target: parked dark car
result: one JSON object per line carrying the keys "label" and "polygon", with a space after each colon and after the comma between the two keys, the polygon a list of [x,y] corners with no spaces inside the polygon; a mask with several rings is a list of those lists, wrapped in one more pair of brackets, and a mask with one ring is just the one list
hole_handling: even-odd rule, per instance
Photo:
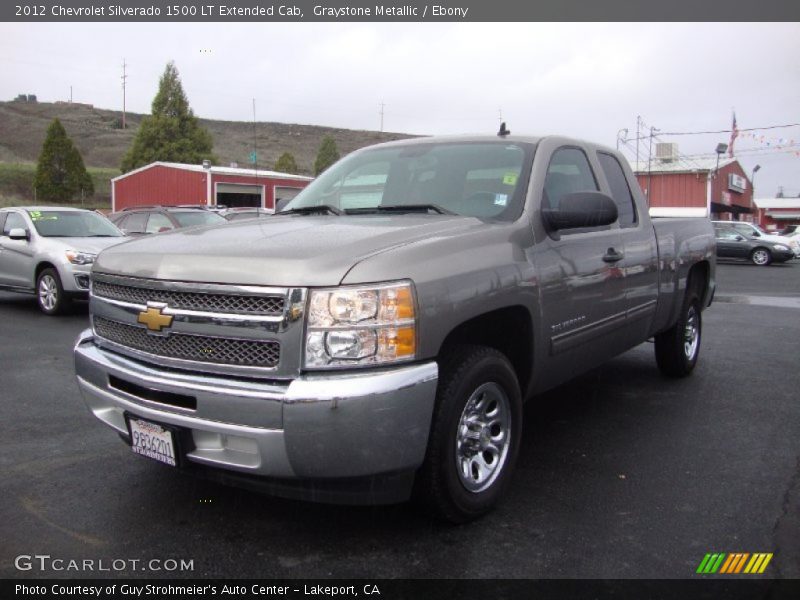
{"label": "parked dark car", "polygon": [[156,233],[187,227],[226,223],[225,219],[215,212],[200,206],[195,207],[185,206],[148,206],[126,209],[109,215],[109,219],[126,234],[134,236]]}
{"label": "parked dark car", "polygon": [[746,238],[733,229],[715,228],[715,233],[717,248],[717,257],[735,259],[748,260],[756,265],[765,266],[775,262],[781,263],[792,259],[794,254],[788,245],[760,240]]}
{"label": "parked dark car", "polygon": [[263,218],[271,216],[273,213],[265,209],[257,207],[233,207],[219,211],[219,214],[229,221],[234,221],[257,218]]}

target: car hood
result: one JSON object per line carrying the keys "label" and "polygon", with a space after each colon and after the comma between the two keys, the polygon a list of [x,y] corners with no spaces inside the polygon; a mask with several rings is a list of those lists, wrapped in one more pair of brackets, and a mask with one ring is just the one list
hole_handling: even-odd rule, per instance
{"label": "car hood", "polygon": [[[294,216],[278,216],[251,221],[232,222],[225,225],[181,230],[146,236],[101,252],[94,266],[95,272],[165,280],[252,285],[312,287],[338,285],[353,266],[368,257],[419,241],[440,237],[450,237],[484,225],[480,220],[468,217],[421,214],[398,215]],[[391,279],[393,274],[387,273],[385,279]]]}
{"label": "car hood", "polygon": [[96,254],[109,247],[116,245],[131,239],[127,237],[45,237],[44,239],[49,246],[63,246],[63,250],[75,250],[89,253]]}

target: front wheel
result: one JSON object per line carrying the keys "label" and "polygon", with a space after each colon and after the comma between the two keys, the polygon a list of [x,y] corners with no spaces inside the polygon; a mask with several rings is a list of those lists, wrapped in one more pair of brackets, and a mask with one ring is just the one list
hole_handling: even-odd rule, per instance
{"label": "front wheel", "polygon": [[68,303],[60,278],[56,270],[51,268],[46,268],[39,274],[36,285],[38,306],[43,313],[50,316],[62,313]]}
{"label": "front wheel", "polygon": [[769,265],[772,261],[771,253],[767,249],[763,248],[756,248],[751,254],[750,258],[752,262],[756,265],[761,266],[765,266]]}
{"label": "front wheel", "polygon": [[657,364],[662,373],[671,377],[686,377],[693,371],[698,359],[702,334],[702,319],[699,295],[691,288],[687,293],[678,320],[674,326],[668,330],[655,336],[655,351]]}
{"label": "front wheel", "polygon": [[468,522],[488,512],[499,500],[510,478],[519,449],[522,425],[522,406],[521,395],[515,371],[505,356],[492,348],[477,346],[462,346],[455,349],[443,362],[426,458],[416,480],[415,493],[437,516],[454,523]]}

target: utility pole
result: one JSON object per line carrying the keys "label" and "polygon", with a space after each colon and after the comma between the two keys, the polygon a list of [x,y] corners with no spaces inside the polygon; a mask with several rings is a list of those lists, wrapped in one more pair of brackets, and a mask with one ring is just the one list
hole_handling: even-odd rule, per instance
{"label": "utility pole", "polygon": [[637,115],[636,130],[636,169],[639,170],[639,146],[640,130],[641,116]]}
{"label": "utility pole", "polygon": [[384,128],[384,113],[385,103],[382,101],[380,104],[380,131],[383,132]]}
{"label": "utility pole", "polygon": [[73,100],[73,87],[74,86],[70,85],[70,104],[72,104]]}
{"label": "utility pole", "polygon": [[123,62],[123,74],[121,78],[122,82],[123,96],[122,126],[122,129],[126,129],[126,82],[127,78],[126,69],[127,65],[124,57]]}
{"label": "utility pole", "polygon": [[649,136],[648,161],[648,180],[647,191],[646,195],[648,206],[650,206],[650,199],[652,183],[651,167],[652,155],[652,145],[654,136],[656,131],[660,131],[656,128],[651,125]]}

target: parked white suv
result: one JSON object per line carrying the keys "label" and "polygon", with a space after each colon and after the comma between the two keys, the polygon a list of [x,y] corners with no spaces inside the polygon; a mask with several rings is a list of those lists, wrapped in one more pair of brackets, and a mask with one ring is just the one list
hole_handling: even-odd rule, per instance
{"label": "parked white suv", "polygon": [[96,256],[101,250],[129,239],[103,215],[88,210],[60,207],[13,207],[0,209],[0,290],[36,294],[39,307],[45,314],[54,315],[62,312],[72,298],[88,296],[90,285],[89,272]]}
{"label": "parked white suv", "polygon": [[756,239],[788,246],[793,252],[795,257],[800,256],[800,242],[796,239],[790,238],[785,236],[769,234],[758,226],[749,222],[735,221],[712,221],[715,231],[727,229],[732,229],[743,236],[748,239]]}

